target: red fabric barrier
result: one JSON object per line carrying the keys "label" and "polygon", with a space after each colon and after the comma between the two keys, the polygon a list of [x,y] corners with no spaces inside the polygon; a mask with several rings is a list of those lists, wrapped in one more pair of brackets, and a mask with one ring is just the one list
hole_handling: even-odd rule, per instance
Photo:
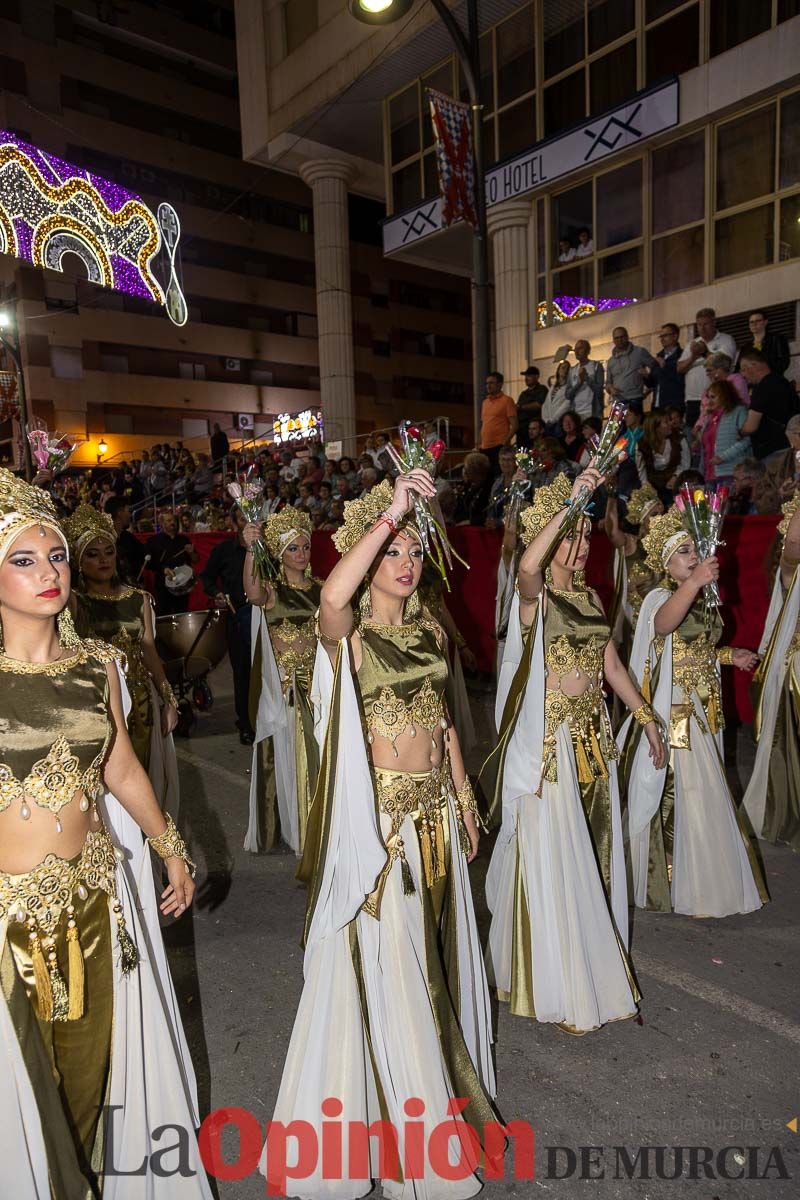
{"label": "red fabric barrier", "polygon": [[[724,526],[725,545],[721,550],[721,590],[725,606],[725,643],[756,650],[760,641],[769,604],[769,563],[779,516],[729,517]],[[497,569],[502,535],[496,530],[460,526],[448,529],[452,543],[459,555],[471,565],[469,571],[456,562],[446,600],[460,630],[475,653],[481,670],[492,671],[495,657],[494,620]],[[594,533],[587,574],[590,585],[597,589],[606,607],[610,603],[613,585],[613,549],[603,533]],[[751,677],[737,670],[723,670],[723,695],[727,717],[748,722],[753,719],[749,691]],[[312,565],[315,575],[325,578],[338,558],[329,532],[314,532],[312,539]],[[190,537],[199,555],[194,568],[199,576],[214,545],[231,535],[223,533],[199,533]],[[190,609],[208,608],[208,600],[199,582],[190,595]]]}

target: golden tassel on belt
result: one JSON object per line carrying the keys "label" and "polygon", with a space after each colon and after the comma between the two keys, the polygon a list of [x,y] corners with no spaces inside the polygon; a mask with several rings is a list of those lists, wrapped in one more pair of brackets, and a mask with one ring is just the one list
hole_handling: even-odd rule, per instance
{"label": "golden tassel on belt", "polygon": [[721,716],[715,688],[709,688],[709,698],[706,713],[709,729],[712,734],[717,734],[722,727]]}
{"label": "golden tassel on belt", "polygon": [[435,863],[435,872],[432,883],[438,881],[445,877],[446,871],[445,841],[443,815],[440,809],[437,814],[438,818],[435,823],[435,846],[436,850]]}
{"label": "golden tassel on belt", "polygon": [[430,886],[434,878],[434,862],[430,823],[427,815],[423,814],[420,821],[420,844],[422,856],[424,877],[427,885]]}
{"label": "golden tassel on belt", "polygon": [[33,922],[29,920],[29,951],[32,963],[37,1002],[37,1014],[44,1021],[53,1021],[53,995],[50,982],[50,978],[45,961],[40,937]]}
{"label": "golden tassel on belt", "polygon": [[594,727],[590,731],[590,738],[592,753],[598,768],[598,773],[596,777],[602,779],[608,779],[608,770],[605,758],[595,732]]}
{"label": "golden tassel on belt", "polygon": [[579,731],[574,740],[578,779],[579,783],[587,784],[593,782],[595,777],[590,764],[583,741],[582,735]]}
{"label": "golden tassel on belt", "polygon": [[84,1014],[85,987],[85,972],[83,955],[80,943],[75,914],[74,906],[70,905],[67,908],[68,921],[67,932],[69,984],[68,1020],[79,1020]]}

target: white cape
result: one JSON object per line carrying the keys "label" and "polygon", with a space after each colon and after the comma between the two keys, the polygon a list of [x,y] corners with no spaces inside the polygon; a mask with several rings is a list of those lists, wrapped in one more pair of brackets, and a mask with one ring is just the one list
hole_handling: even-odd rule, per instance
{"label": "white cape", "polygon": [[[188,1132],[188,1151],[192,1175],[140,1175],[106,1174],[103,1184],[103,1200],[213,1200],[193,1133],[199,1124],[195,1079],[161,936],[150,852],[139,827],[111,793],[106,793],[99,805],[104,822],[124,858],[117,868],[117,887],[128,930],[139,951],[140,964],[126,976],[120,969],[120,954],[112,927],[114,970],[114,1010],[108,1104],[115,1107],[113,1133],[114,1167],[118,1170],[135,1170],[148,1157],[176,1141],[172,1126],[178,1125]],[[37,1104],[4,995],[0,990],[0,1071],[4,1084],[0,1091],[0,1195],[16,1200],[52,1200],[45,1147]],[[0,921],[0,955],[5,947],[7,920]],[[126,715],[130,705],[124,677],[119,673]],[[166,1155],[164,1170],[177,1165],[177,1155]],[[152,1135],[162,1126],[168,1126],[163,1142]]]}
{"label": "white cape", "polygon": [[254,661],[260,638],[261,654],[261,682],[255,728],[249,799],[249,821],[244,843],[245,850],[256,854],[261,848],[258,840],[259,777],[258,764],[259,744],[267,738],[273,738],[274,764],[278,808],[282,837],[297,855],[300,849],[300,842],[295,749],[295,719],[283,691],[280,673],[273,650],[266,617],[261,607],[253,604],[251,620],[251,656]]}

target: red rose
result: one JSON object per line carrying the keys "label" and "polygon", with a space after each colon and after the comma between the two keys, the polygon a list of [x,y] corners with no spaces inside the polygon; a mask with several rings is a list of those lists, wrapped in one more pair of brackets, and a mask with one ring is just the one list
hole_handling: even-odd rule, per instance
{"label": "red rose", "polygon": [[434,460],[438,462],[443,456],[446,451],[446,446],[445,442],[441,440],[437,440],[430,445],[429,451]]}

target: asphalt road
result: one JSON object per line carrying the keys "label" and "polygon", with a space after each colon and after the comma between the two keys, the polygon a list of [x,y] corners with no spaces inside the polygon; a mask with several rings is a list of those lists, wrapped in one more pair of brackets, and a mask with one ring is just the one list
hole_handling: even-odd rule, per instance
{"label": "asphalt road", "polygon": [[[498,1107],[505,1120],[526,1119],[535,1131],[535,1180],[489,1182],[485,1197],[546,1195],[561,1200],[585,1196],[592,1177],[592,1197],[647,1200],[688,1195],[700,1200],[731,1196],[775,1200],[800,1195],[800,1135],[787,1125],[800,1115],[800,1018],[797,916],[800,899],[800,859],[788,850],[764,846],[763,851],[772,902],[756,914],[719,921],[637,913],[634,920],[632,954],[643,996],[640,1019],[611,1025],[582,1039],[499,1011],[496,1020]],[[250,856],[243,851],[251,756],[235,735],[227,665],[211,676],[216,701],[189,739],[178,741],[183,807],[181,821],[198,859],[199,902],[190,917],[166,931],[175,981],[198,1074],[202,1112],[226,1106],[246,1108],[263,1124],[271,1117],[302,982],[302,956],[299,946],[305,891],[294,881],[294,855]],[[753,758],[748,729],[728,738],[731,782],[737,789]],[[218,1184],[220,1200],[249,1200],[265,1194],[263,1177],[254,1175]],[[482,891],[489,844],[471,870],[476,904],[484,933],[489,922]],[[481,728],[491,725],[488,698],[477,696],[474,703]],[[684,1178],[667,1178],[677,1170],[675,1147],[683,1147]],[[481,761],[483,747],[475,746],[468,757],[472,771]],[[236,1159],[236,1138],[225,1138],[225,1153]]]}

